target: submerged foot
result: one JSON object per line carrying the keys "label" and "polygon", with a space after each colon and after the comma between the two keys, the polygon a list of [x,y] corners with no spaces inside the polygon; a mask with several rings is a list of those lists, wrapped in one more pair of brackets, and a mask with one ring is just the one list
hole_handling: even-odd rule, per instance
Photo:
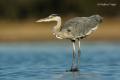
{"label": "submerged foot", "polygon": [[71,70],[65,70],[68,72],[78,72],[80,70],[76,67],[74,68],[69,69]]}

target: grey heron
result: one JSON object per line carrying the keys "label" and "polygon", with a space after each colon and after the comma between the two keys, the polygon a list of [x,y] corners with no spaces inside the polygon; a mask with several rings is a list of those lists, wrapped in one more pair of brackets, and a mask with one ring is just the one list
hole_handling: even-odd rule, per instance
{"label": "grey heron", "polygon": [[[53,27],[53,36],[54,34],[57,38],[62,39],[68,39],[72,41],[73,45],[73,50],[72,65],[70,71],[79,71],[78,67],[80,62],[80,52],[81,54],[80,47],[80,39],[82,39],[89,35],[97,29],[99,24],[102,22],[103,17],[102,17],[99,15],[94,15],[87,17],[76,17],[71,19],[67,21],[62,25],[61,24],[61,17],[56,14],[53,14],[49,16],[49,17],[38,20],[35,22],[43,22],[56,21],[57,23],[57,25]],[[79,43],[78,44],[78,50],[77,65],[76,62],[76,50],[75,46],[76,48],[75,42]]]}

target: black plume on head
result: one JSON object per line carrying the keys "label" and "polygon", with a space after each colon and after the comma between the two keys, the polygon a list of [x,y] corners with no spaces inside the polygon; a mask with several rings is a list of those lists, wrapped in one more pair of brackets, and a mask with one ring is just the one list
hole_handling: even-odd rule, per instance
{"label": "black plume on head", "polygon": [[52,14],[49,16],[60,16],[57,14]]}

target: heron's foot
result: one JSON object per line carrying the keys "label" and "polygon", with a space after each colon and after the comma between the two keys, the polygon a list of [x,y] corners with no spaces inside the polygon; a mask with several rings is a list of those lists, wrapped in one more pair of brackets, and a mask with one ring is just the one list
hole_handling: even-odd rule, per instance
{"label": "heron's foot", "polygon": [[76,67],[70,69],[71,72],[76,72],[80,70]]}
{"label": "heron's foot", "polygon": [[72,68],[70,70],[66,70],[66,72],[78,72],[80,70],[76,67]]}

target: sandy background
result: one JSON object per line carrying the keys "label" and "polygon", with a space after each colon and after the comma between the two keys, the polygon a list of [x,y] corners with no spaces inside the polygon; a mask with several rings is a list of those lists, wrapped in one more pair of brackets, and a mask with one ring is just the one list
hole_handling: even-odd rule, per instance
{"label": "sandy background", "polygon": [[[29,20],[18,22],[20,21],[6,21],[2,20],[4,21],[0,21],[0,40],[1,42],[5,42],[22,41],[49,41],[56,40],[60,41],[59,40],[55,38],[56,37],[52,35],[52,28],[55,24],[56,26],[56,22],[42,23],[38,23],[34,22],[37,20]],[[102,25],[101,23],[100,25],[96,32],[95,32],[91,35],[89,36],[85,39],[84,40],[92,41],[96,40],[94,41],[120,41],[120,18],[104,18]],[[63,19],[63,22],[72,17],[67,18],[69,17]]]}

